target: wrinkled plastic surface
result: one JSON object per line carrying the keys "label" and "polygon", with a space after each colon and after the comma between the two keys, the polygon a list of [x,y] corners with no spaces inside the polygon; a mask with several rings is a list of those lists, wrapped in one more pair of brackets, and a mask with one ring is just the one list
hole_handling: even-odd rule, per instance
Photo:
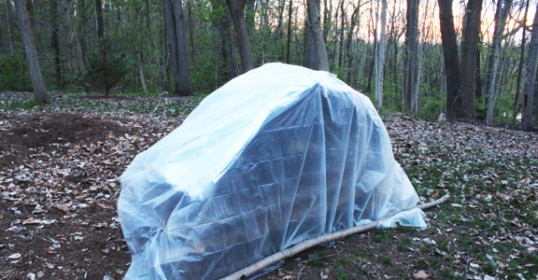
{"label": "wrinkled plastic surface", "polygon": [[426,227],[421,210],[402,211],[417,205],[418,196],[403,170],[394,159],[388,134],[381,120],[369,99],[351,88],[331,74],[273,62],[253,70],[231,81],[204,99],[182,125],[147,150],[138,155],[121,177],[122,189],[118,205],[121,226],[133,258],[125,279],[219,279],[275,253],[306,240],[369,222],[397,212],[395,217],[382,223],[383,228],[398,225]]}

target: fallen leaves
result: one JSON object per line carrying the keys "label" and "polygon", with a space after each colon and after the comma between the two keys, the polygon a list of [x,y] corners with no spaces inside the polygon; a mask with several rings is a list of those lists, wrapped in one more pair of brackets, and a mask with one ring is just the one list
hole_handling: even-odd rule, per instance
{"label": "fallen leaves", "polygon": [[[419,232],[381,231],[350,237],[344,242],[337,241],[338,252],[323,257],[323,262],[290,260],[291,264],[262,279],[353,279],[403,278],[408,279],[443,279],[447,278],[476,279],[533,279],[528,275],[537,275],[538,221],[538,138],[536,134],[507,129],[460,123],[431,123],[395,117],[384,121],[392,138],[395,155],[424,200],[440,197],[448,190],[454,195],[450,202],[427,214],[430,229]],[[80,113],[23,111],[0,112],[0,263],[0,279],[121,279],[128,265],[130,256],[122,238],[115,207],[120,188],[118,177],[136,155],[163,137],[180,124],[183,117],[171,118],[162,115],[163,111],[174,107],[169,103],[154,106],[156,114],[135,114],[124,110],[137,101],[129,99],[112,104],[111,100],[94,100],[92,106],[110,105],[114,112],[84,112]],[[59,97],[75,106],[85,107],[67,97]]]}
{"label": "fallen leaves", "polygon": [[[180,119],[157,117],[142,118],[138,115],[124,115],[116,113],[65,113],[19,112],[1,112],[0,137],[0,210],[0,279],[103,279],[105,274],[109,279],[120,278],[128,264],[129,256],[121,235],[119,221],[116,216],[116,200],[120,190],[118,177],[136,155],[164,136],[180,123]],[[14,269],[3,266],[7,259]],[[113,261],[105,259],[103,255],[112,257]],[[113,268],[106,272],[108,266]]]}
{"label": "fallen leaves", "polygon": [[426,279],[430,278],[430,275],[428,274],[423,270],[420,270],[413,274],[413,276],[415,279]]}

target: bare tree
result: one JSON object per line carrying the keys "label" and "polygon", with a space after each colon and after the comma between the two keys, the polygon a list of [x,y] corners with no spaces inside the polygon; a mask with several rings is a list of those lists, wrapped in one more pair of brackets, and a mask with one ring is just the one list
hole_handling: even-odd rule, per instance
{"label": "bare tree", "polygon": [[465,10],[465,24],[462,36],[461,72],[462,92],[462,107],[464,115],[462,117],[466,119],[473,119],[475,116],[475,97],[477,81],[477,67],[479,64],[479,48],[478,46],[480,33],[481,13],[483,0],[469,0]]}
{"label": "bare tree", "polygon": [[329,65],[326,47],[323,37],[323,32],[320,20],[320,0],[307,0],[307,14],[305,26],[305,37],[304,41],[305,45],[304,49],[305,55],[305,66],[311,69],[329,71]]}
{"label": "bare tree", "polygon": [[[521,41],[519,61],[517,70],[516,85],[516,91],[513,104],[514,110],[513,118],[515,120],[517,116],[520,112],[522,105],[522,101],[521,82],[523,74],[523,70],[525,61],[526,37],[526,32],[527,28],[523,28],[521,35]],[[530,1],[528,0],[524,4],[524,14],[523,19],[527,19],[529,9],[529,5]]]}
{"label": "bare tree", "polygon": [[382,0],[381,2],[380,21],[378,26],[380,30],[379,39],[376,50],[375,59],[375,94],[376,108],[380,111],[382,107],[383,101],[383,78],[385,59],[386,28],[387,6],[387,0]]}
{"label": "bare tree", "polygon": [[525,78],[525,84],[523,92],[522,126],[525,130],[529,130],[538,128],[538,120],[535,115],[535,106],[536,90],[535,86],[536,80],[536,66],[538,59],[538,3],[536,7],[537,9],[534,18],[531,33],[531,39],[529,43],[528,54]]}
{"label": "bare tree", "polygon": [[226,0],[226,2],[230,12],[239,48],[239,54],[240,54],[242,69],[244,73],[250,70],[254,67],[253,57],[252,55],[250,43],[248,35],[247,26],[245,18],[245,12],[246,0]]}
{"label": "bare tree", "polygon": [[95,7],[96,25],[96,29],[98,38],[102,41],[104,37],[104,24],[103,13],[102,0],[95,0]]}
{"label": "bare tree", "polygon": [[[237,62],[235,50],[236,48],[233,37],[233,33],[231,19],[231,15],[222,13],[220,16],[215,17],[212,22],[212,29],[214,30],[213,43],[213,49],[215,62],[214,77],[214,88],[217,88],[223,83],[221,82],[230,80],[238,75],[240,71]],[[210,0],[212,10],[221,10],[228,9],[224,0]],[[218,77],[222,75],[222,79]]]}
{"label": "bare tree", "polygon": [[418,59],[419,61],[418,52],[418,26],[419,4],[419,0],[407,0],[406,23],[406,43],[404,69],[404,77],[403,102],[402,102],[404,110],[408,110],[412,109],[415,115],[418,108],[412,106],[412,97],[417,96],[419,95],[413,91],[418,88],[417,83],[419,83],[418,76]]}
{"label": "bare tree", "polygon": [[187,65],[187,53],[185,31],[184,21],[182,8],[182,4],[180,0],[163,0],[163,10],[165,22],[165,27],[170,55],[171,65],[173,73],[175,89],[174,94],[182,96],[187,96],[192,94],[189,77],[189,74]]}
{"label": "bare tree", "polygon": [[489,124],[493,123],[495,100],[496,102],[496,95],[495,88],[501,45],[502,36],[504,29],[505,24],[512,4],[512,0],[499,0],[497,4],[495,19],[494,33],[493,34],[491,51],[488,61],[489,59],[488,71],[489,73],[487,91],[488,89],[488,102],[486,118],[486,123]]}
{"label": "bare tree", "polygon": [[347,81],[351,83],[352,81],[352,76],[354,71],[352,70],[353,64],[355,57],[352,53],[353,39],[353,35],[355,32],[355,27],[359,25],[359,19],[360,9],[362,5],[361,0],[358,0],[352,12],[349,27],[347,34],[346,41],[346,47],[345,49],[347,65],[348,73],[347,77]]}
{"label": "bare tree", "polygon": [[50,10],[52,18],[51,29],[51,47],[54,51],[54,59],[56,87],[61,89],[63,86],[62,72],[61,53],[59,36],[60,30],[59,18],[58,7],[58,1],[50,1]]}
{"label": "bare tree", "polygon": [[286,62],[289,63],[291,62],[291,46],[292,26],[292,22],[293,4],[293,0],[289,0],[288,11],[288,24],[287,29],[286,48]]}
{"label": "bare tree", "polygon": [[6,5],[5,9],[6,9],[5,13],[6,19],[6,27],[8,35],[9,46],[10,54],[13,54],[14,50],[13,42],[12,38],[11,21],[11,11],[12,11],[10,1],[5,1]]}
{"label": "bare tree", "polygon": [[43,104],[50,103],[51,99],[46,90],[45,84],[43,80],[40,67],[36,48],[26,8],[23,0],[15,0],[15,5],[20,24],[21,32],[25,48],[26,56],[29,68],[31,82],[35,99],[38,103]]}
{"label": "bare tree", "polygon": [[482,4],[482,0],[469,0],[466,8],[465,17],[465,24],[463,32],[461,64],[460,62],[452,9],[452,0],[438,0],[441,31],[447,90],[447,117],[450,119],[467,119],[474,118],[475,110],[475,98],[477,67],[479,34],[480,28],[480,16]]}
{"label": "bare tree", "polygon": [[65,11],[65,18],[66,28],[65,30],[66,34],[64,35],[69,49],[68,51],[71,59],[66,60],[65,71],[67,73],[71,73],[75,76],[83,76],[86,72],[86,68],[83,57],[82,45],[78,34],[76,20],[77,22],[76,16],[84,18],[84,9],[80,9],[78,12],[75,5],[76,0],[70,0],[63,3],[67,6],[62,7]]}

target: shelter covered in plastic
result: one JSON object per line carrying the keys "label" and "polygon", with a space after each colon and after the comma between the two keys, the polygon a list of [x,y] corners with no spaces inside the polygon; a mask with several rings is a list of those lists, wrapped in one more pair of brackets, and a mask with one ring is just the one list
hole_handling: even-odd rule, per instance
{"label": "shelter covered in plastic", "polygon": [[412,209],[419,200],[415,190],[401,167],[394,159],[388,134],[378,114],[368,98],[354,90],[330,73],[277,63],[271,63],[241,75],[207,96],[179,127],[147,150],[138,155],[121,177],[122,189],[118,205],[121,226],[133,259],[125,279],[219,279],[300,242],[370,222],[395,213],[400,213],[382,223],[382,227],[401,225],[425,227],[422,210]]}

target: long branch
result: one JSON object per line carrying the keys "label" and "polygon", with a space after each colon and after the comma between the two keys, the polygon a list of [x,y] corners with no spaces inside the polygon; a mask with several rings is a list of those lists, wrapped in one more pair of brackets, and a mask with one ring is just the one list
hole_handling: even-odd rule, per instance
{"label": "long branch", "polygon": [[[388,219],[401,212],[398,212],[375,221],[345,230],[307,240],[296,245],[267,257],[247,267],[229,275],[220,280],[235,280],[250,276],[259,271],[277,262],[293,256],[301,252],[320,244],[339,239],[354,234],[370,230],[377,227],[381,221]],[[416,206],[407,210],[411,210],[417,208],[424,210],[440,204],[446,201],[451,196],[447,194],[442,197],[434,201]]]}

